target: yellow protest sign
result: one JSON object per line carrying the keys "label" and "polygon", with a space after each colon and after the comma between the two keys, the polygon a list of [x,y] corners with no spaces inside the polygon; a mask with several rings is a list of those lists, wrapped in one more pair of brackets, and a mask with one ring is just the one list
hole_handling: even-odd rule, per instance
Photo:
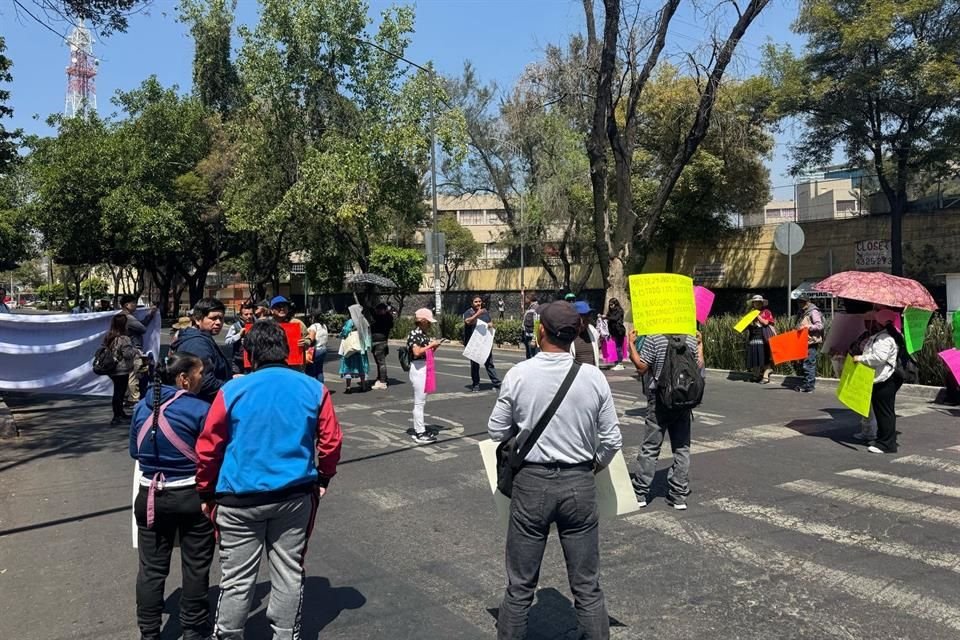
{"label": "yellow protest sign", "polygon": [[745,315],[734,327],[735,332],[741,333],[760,315],[760,311],[755,309]]}
{"label": "yellow protest sign", "polygon": [[639,274],[629,276],[629,284],[634,326],[638,335],[672,334],[696,335],[696,310],[692,279],[678,274]]}
{"label": "yellow protest sign", "polygon": [[837,398],[846,406],[862,416],[867,417],[870,411],[874,378],[874,370],[867,366],[853,361],[852,356],[848,355],[845,361],[841,377],[836,392]]}

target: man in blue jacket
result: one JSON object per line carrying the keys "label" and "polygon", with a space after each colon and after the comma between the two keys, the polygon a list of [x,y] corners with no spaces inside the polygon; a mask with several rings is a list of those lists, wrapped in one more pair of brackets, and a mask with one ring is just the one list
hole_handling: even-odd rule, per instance
{"label": "man in blue jacket", "polygon": [[193,310],[194,326],[181,330],[177,339],[171,346],[171,350],[197,356],[204,362],[203,381],[197,396],[208,403],[212,403],[219,389],[232,378],[232,366],[215,341],[213,336],[218,335],[223,327],[225,312],[225,305],[216,298],[204,298],[197,303]]}

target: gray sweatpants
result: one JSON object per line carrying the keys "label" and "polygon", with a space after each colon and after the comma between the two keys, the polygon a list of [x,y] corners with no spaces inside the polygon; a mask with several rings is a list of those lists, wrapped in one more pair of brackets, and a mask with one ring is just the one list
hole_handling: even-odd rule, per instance
{"label": "gray sweatpants", "polygon": [[316,509],[316,498],[311,495],[302,495],[283,502],[251,507],[218,506],[216,513],[216,521],[220,536],[219,543],[222,576],[215,628],[217,640],[240,639],[244,638],[244,628],[253,598],[262,554],[266,546],[271,588],[267,614],[272,626],[274,640],[291,640],[299,637],[304,577],[303,560]]}

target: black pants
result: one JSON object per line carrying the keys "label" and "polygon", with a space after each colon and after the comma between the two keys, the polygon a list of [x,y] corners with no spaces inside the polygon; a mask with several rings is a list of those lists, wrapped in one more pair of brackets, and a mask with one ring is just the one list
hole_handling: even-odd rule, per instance
{"label": "black pants", "polygon": [[595,479],[590,465],[564,469],[525,465],[515,477],[506,544],[507,587],[498,618],[498,640],[512,640],[526,637],[528,613],[538,584],[543,556],[551,523],[555,523],[566,565],[569,586],[574,597],[580,634],[576,637],[591,640],[607,640],[609,636],[609,621],[599,580],[599,534]]}
{"label": "black pants", "polygon": [[112,409],[114,418],[124,418],[124,402],[126,394],[128,390],[129,382],[129,374],[113,375],[110,378],[113,384]]}
{"label": "black pants", "polygon": [[386,362],[388,351],[388,342],[385,341],[381,342],[374,341],[372,345],[372,350],[377,369],[377,380],[385,384],[388,382],[388,378]]}
{"label": "black pants", "polygon": [[874,385],[872,397],[872,406],[877,422],[877,435],[875,446],[889,453],[896,453],[897,447],[895,403],[896,395],[903,383],[902,377],[895,372],[888,380]]}
{"label": "black pants", "polygon": [[141,488],[135,502],[135,515],[138,527],[139,570],[136,584],[137,618],[142,640],[160,639],[165,581],[169,573],[171,557],[176,533],[180,538],[181,571],[183,580],[180,601],[180,619],[184,640],[198,640],[208,638],[212,629],[207,595],[209,584],[209,571],[215,550],[214,528],[210,520],[202,514],[199,497],[194,486],[155,492],[155,518],[152,530],[146,527],[147,488]]}
{"label": "black pants", "polygon": [[[491,383],[494,387],[499,388],[501,383],[494,364],[492,350],[486,361],[484,366]],[[477,387],[480,383],[480,367],[478,363],[470,361],[472,386]]]}

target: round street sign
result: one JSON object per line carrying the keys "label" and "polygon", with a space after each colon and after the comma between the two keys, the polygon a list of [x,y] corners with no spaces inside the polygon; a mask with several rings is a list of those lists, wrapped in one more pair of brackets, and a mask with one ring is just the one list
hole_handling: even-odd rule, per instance
{"label": "round street sign", "polygon": [[781,224],[776,228],[774,238],[774,243],[777,249],[783,254],[789,256],[796,255],[803,247],[805,239],[804,233],[801,227],[797,224],[793,222],[787,222]]}

